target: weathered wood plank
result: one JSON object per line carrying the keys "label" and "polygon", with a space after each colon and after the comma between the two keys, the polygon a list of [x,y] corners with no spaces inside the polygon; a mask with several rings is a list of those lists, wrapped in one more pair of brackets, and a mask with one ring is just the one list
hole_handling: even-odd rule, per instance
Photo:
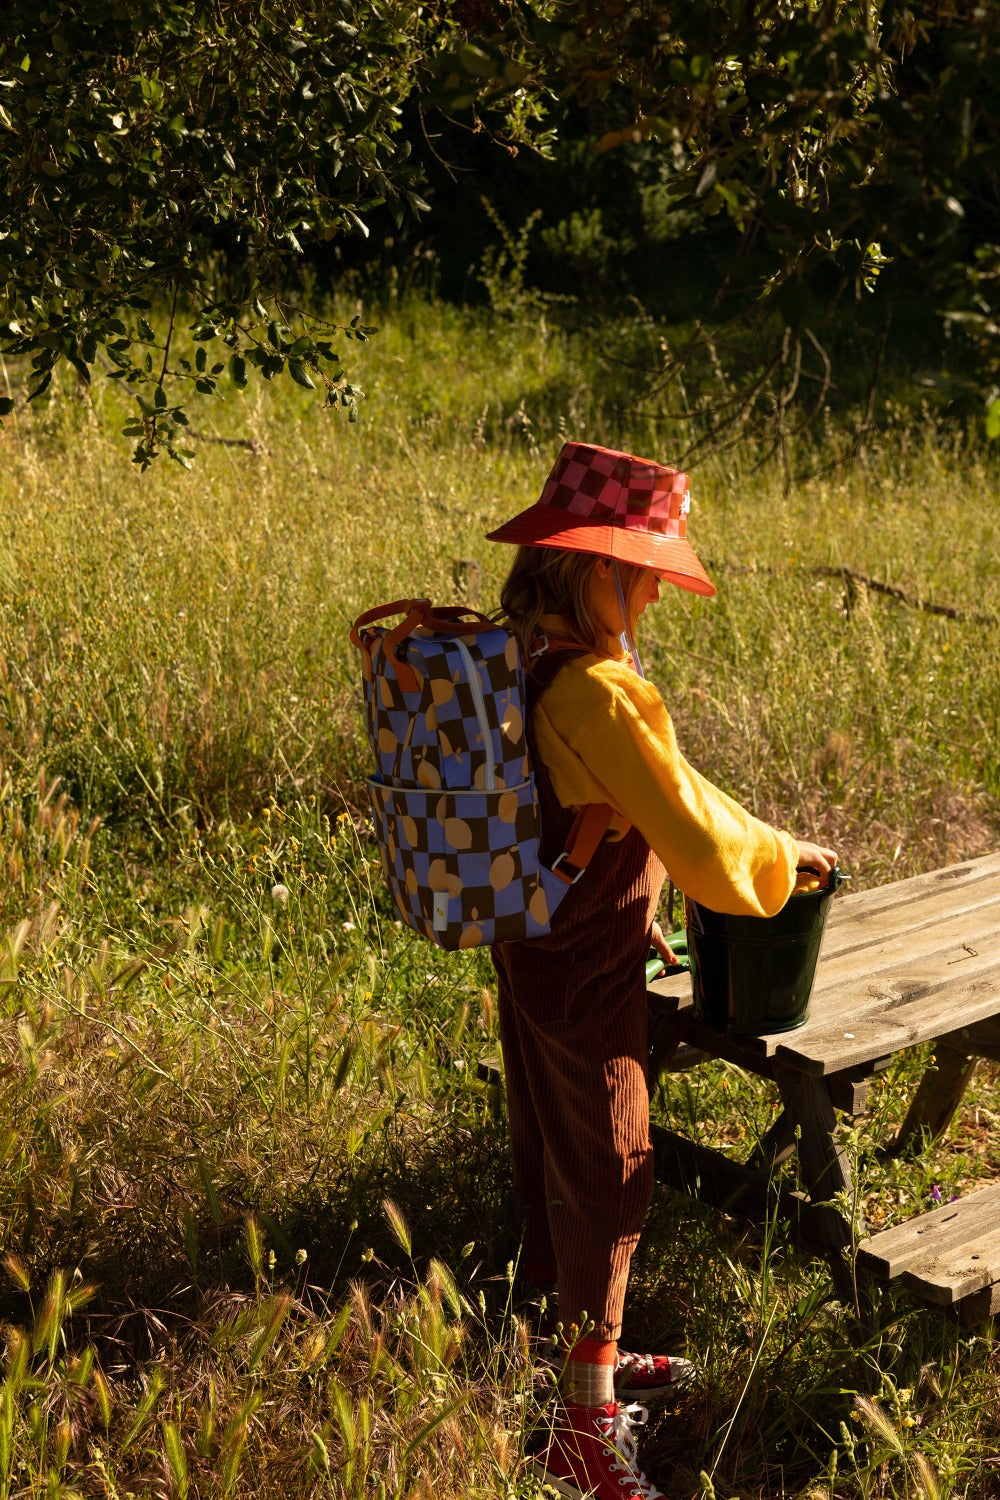
{"label": "weathered wood plank", "polygon": [[[808,1022],[793,1036],[802,1051],[828,1041],[828,1034],[848,1033],[870,1023],[886,1022],[887,1051],[908,1044],[899,1040],[898,1028],[907,1024],[910,1011],[920,1007],[921,1025],[934,1024],[934,1037],[964,1029],[995,1014],[1000,1005],[1000,933],[992,938],[987,948],[980,948],[960,966],[942,960],[942,967],[936,970],[929,959],[919,959],[870,978],[863,974],[842,985],[832,1004],[819,1001],[810,1007]],[[778,1037],[770,1050],[774,1051],[793,1039],[787,1035]],[[985,994],[995,996],[995,1005],[984,1010],[981,1003]]]}
{"label": "weathered wood plank", "polygon": [[678,1014],[679,1035],[691,1045],[768,1077],[773,1076],[772,1058],[819,1077],[851,1068],[875,1066],[881,1059],[907,1047],[992,1019],[1000,1007],[1000,936],[987,951],[970,958],[967,965],[935,973],[925,965],[921,974],[900,968],[890,981],[884,978],[873,984],[861,978],[841,991],[841,1004],[811,1007],[808,1021],[796,1030],[749,1036],[735,1035],[705,1026],[694,1017],[690,1001],[680,1003]]}
{"label": "weathered wood plank", "polygon": [[966,929],[957,933],[960,943],[966,941],[969,932],[987,933],[1000,927],[1000,877],[992,877],[966,892],[967,899],[946,903],[929,895],[918,902],[900,904],[899,908],[868,914],[863,909],[842,918],[840,904],[850,898],[836,897],[824,936],[820,967],[814,993],[829,985],[837,986],[839,973],[865,966],[871,953],[877,950],[887,938],[897,940],[912,952],[938,950],[943,944],[942,925]]}
{"label": "weathered wood plank", "polygon": [[995,1017],[970,1027],[962,1027],[945,1039],[957,1048],[966,1044],[979,1056],[987,1056],[1000,1051],[1000,1017]]}
{"label": "weathered wood plank", "polygon": [[930,1257],[903,1273],[904,1283],[925,1299],[939,1305],[951,1306],[978,1291],[1000,1281],[1000,1228],[991,1233],[953,1248],[946,1256]]}
{"label": "weathered wood plank", "polygon": [[[936,971],[966,964],[990,945],[996,950],[1000,941],[1000,893],[999,889],[996,898],[987,908],[970,912],[939,914],[934,922],[913,928],[880,926],[871,928],[869,943],[832,957],[824,945],[812,995],[812,1009],[821,1010],[828,995],[835,994],[839,1002],[845,986],[850,987],[859,974],[875,985],[883,976],[890,979],[902,963],[911,971],[918,965],[933,966]],[[894,914],[881,920],[886,924]]]}
{"label": "weathered wood plank", "polygon": [[741,1036],[712,1028],[698,1022],[689,1005],[679,1013],[680,1032],[685,1041],[691,1046],[707,1052],[714,1057],[748,1069],[762,1077],[774,1077],[768,1057],[774,1052],[777,1040],[776,1036]]}
{"label": "weathered wood plank", "polygon": [[816,1076],[838,1072],[940,1037],[960,1022],[968,1026],[994,1015],[1000,1003],[1000,970],[991,969],[968,979],[964,985],[949,987],[945,993],[935,991],[878,1012],[847,1018],[835,1027],[808,1026],[773,1039],[775,1060]]}
{"label": "weathered wood plank", "polygon": [[837,1110],[851,1116],[859,1115],[867,1110],[867,1101],[872,1077],[891,1065],[892,1058],[887,1056],[875,1060],[861,1067],[849,1069],[842,1073],[827,1075],[825,1080],[830,1093],[831,1100]]}
{"label": "weathered wood plank", "polygon": [[983,1188],[868,1237],[859,1243],[857,1255],[859,1267],[882,1280],[891,1280],[909,1270],[916,1270],[924,1262],[936,1258],[947,1259],[952,1249],[959,1249],[980,1236],[993,1234],[1000,1220],[1000,1183]]}
{"label": "weathered wood plank", "polygon": [[746,1165],[769,1173],[774,1171],[795,1153],[797,1144],[796,1123],[784,1108],[763,1135],[747,1160]]}
{"label": "weathered wood plank", "polygon": [[[819,1201],[851,1187],[850,1165],[835,1141],[835,1107],[862,1108],[867,1078],[897,1052],[929,1040],[939,1042],[938,1067],[924,1082],[901,1134],[942,1128],[960,1098],[970,1067],[966,1059],[978,1050],[1000,1050],[1000,852],[875,890],[836,897],[806,1025],[795,1030],[754,1037],[716,1031],[695,1021],[689,979],[671,976],[671,997],[660,996],[677,1014],[665,1027],[667,1036],[778,1082],[787,1115],[766,1136],[760,1151],[745,1165],[659,1129],[654,1132],[659,1176],[719,1207],[760,1216],[777,1188],[782,1208],[795,1208],[810,1228],[812,1242],[829,1256],[838,1291],[850,1294],[850,1266],[844,1255],[850,1230],[832,1204]],[[973,1319],[1000,1309],[1000,1190],[1000,1183],[862,1241],[857,1271],[886,1279],[901,1277],[926,1301],[959,1306]],[[798,1125],[797,1146],[803,1178],[810,1188],[810,1201],[771,1181],[759,1167],[786,1158],[796,1137],[789,1124]]]}
{"label": "weathered wood plank", "polygon": [[738,1162],[722,1152],[693,1141],[653,1122],[650,1126],[657,1180],[677,1191],[727,1213],[761,1224],[775,1212],[793,1222],[813,1248],[826,1252],[841,1252],[850,1244],[850,1229],[836,1209],[829,1203],[812,1203],[807,1196],[754,1166]]}
{"label": "weathered wood plank", "polygon": [[718,1209],[754,1219],[763,1219],[767,1214],[770,1192],[768,1175],[758,1168],[745,1166],[716,1149],[714,1150],[653,1122],[649,1125],[653,1147],[656,1179],[674,1189]]}
{"label": "weathered wood plank", "polygon": [[900,925],[906,925],[908,911],[938,912],[943,904],[956,910],[966,899],[977,903],[985,893],[976,888],[994,882],[1000,873],[1000,851],[973,860],[863,891],[845,891],[837,896],[830,911],[827,935],[835,952],[844,940],[852,942],[851,929],[855,923],[862,924],[885,912],[896,910],[900,916]]}

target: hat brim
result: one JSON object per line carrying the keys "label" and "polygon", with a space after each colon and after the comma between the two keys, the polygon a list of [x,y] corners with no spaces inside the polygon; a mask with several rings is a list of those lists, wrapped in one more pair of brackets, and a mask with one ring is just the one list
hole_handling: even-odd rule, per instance
{"label": "hat brim", "polygon": [[686,538],[671,537],[640,529],[585,522],[567,526],[568,511],[537,503],[487,535],[487,539],[523,546],[540,546],[591,553],[649,569],[661,579],[707,598],[718,592]]}

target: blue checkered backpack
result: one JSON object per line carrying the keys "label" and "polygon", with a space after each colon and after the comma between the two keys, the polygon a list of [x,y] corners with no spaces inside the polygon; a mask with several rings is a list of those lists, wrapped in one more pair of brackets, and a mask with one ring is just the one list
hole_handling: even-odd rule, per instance
{"label": "blue checkered backpack", "polygon": [[[525,674],[516,637],[507,629],[477,612],[452,607],[435,609],[427,600],[400,600],[368,611],[357,619],[349,635],[361,654],[367,728],[377,770],[367,781],[374,826],[386,876],[401,917],[419,933],[447,950],[543,936],[565,891],[579,878],[607,829],[612,810],[601,803],[580,810],[562,852],[549,868],[539,860],[540,814],[526,736]],[[542,639],[537,650],[583,651],[579,642]],[[402,616],[391,629],[379,621]]]}

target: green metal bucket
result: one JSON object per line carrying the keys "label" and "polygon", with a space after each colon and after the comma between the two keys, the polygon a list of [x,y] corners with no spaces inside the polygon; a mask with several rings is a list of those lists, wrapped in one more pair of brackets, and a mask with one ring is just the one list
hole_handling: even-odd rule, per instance
{"label": "green metal bucket", "polygon": [[762,1034],[790,1030],[804,1024],[832,894],[847,877],[837,868],[823,890],[792,895],[779,913],[769,919],[718,913],[690,899],[685,899],[685,916],[696,1018],[714,1028],[740,1034]]}

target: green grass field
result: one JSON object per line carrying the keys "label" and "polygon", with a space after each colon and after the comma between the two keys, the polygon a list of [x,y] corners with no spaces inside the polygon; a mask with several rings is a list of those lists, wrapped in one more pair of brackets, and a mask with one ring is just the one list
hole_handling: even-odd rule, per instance
{"label": "green grass field", "polygon": [[[566,434],[673,458],[687,434],[631,402],[611,331],[598,353],[535,319],[498,324],[414,302],[365,316],[384,328],[353,360],[369,396],[356,425],[326,414],[297,387],[231,397],[200,412],[195,469],[131,470],[114,391],[64,388],[0,434],[0,987],[0,1230],[5,1353],[0,1398],[0,1496],[537,1497],[519,1458],[547,1390],[533,1381],[511,1238],[502,1100],[475,1068],[496,1046],[490,967],[483,955],[444,956],[396,923],[359,810],[366,757],[349,623],[365,606],[414,593],[492,608],[508,555],[482,540],[488,527],[534,499]],[[720,585],[715,602],[673,592],[649,617],[641,643],[647,670],[663,687],[688,758],[764,817],[835,844],[859,887],[981,853],[1000,844],[996,459],[901,412],[856,461],[838,460],[836,432],[792,455],[813,476],[791,484],[747,446],[692,471],[691,538]],[[699,1362],[696,1392],[652,1421],[641,1458],[673,1500],[880,1500],[997,1494],[1000,1366],[989,1325],[970,1332],[901,1297],[862,1329],[831,1299],[826,1267],[792,1253],[778,1224],[754,1233],[659,1191],[636,1265],[625,1333],[632,1346],[674,1348]],[[845,1133],[873,1223],[887,1223],[1000,1168],[1000,1118],[994,1065],[985,1063],[949,1136],[910,1163],[879,1164],[874,1145],[902,1115],[917,1072],[911,1059],[878,1082],[872,1119]],[[716,1064],[662,1081],[654,1108],[705,1135],[749,1146],[770,1123],[775,1101],[733,1069]]]}

